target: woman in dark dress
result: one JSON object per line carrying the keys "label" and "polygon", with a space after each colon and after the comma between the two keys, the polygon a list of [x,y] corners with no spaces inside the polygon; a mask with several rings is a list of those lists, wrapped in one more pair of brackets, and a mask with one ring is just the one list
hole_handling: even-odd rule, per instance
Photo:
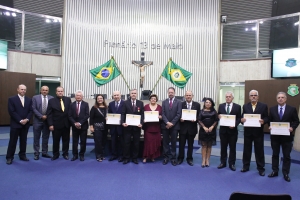
{"label": "woman in dark dress", "polygon": [[202,167],[209,167],[209,163],[211,152],[212,146],[217,144],[216,143],[216,128],[218,121],[218,116],[217,112],[214,108],[215,104],[211,98],[206,98],[203,109],[200,111],[198,119],[200,125],[199,136],[199,143],[202,147],[201,154],[202,152]]}
{"label": "woman in dark dress", "polygon": [[[144,122],[143,128],[144,132],[144,140],[143,163],[146,163],[147,159],[151,159],[152,162],[156,161],[154,159],[160,156],[161,139],[161,135],[160,122]],[[159,117],[158,115],[159,120],[162,119],[162,108],[161,106],[157,104],[158,99],[157,95],[153,94],[149,97],[150,102],[151,103],[144,106],[144,111],[158,111],[159,113]]]}
{"label": "woman in dark dress", "polygon": [[105,102],[104,97],[103,95],[97,94],[95,100],[95,105],[91,108],[90,115],[90,131],[93,132],[94,139],[95,145],[95,155],[98,162],[102,162],[103,160],[103,139],[106,135],[107,128],[106,127],[106,122],[107,106]]}

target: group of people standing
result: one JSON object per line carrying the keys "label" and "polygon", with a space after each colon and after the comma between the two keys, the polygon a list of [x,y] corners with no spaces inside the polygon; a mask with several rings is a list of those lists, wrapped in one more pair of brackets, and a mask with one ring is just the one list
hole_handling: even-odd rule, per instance
{"label": "group of people standing", "polygon": [[[185,146],[187,142],[187,153],[186,160],[189,165],[193,167],[193,150],[194,140],[198,132],[198,141],[201,146],[202,160],[201,167],[209,167],[212,148],[216,143],[216,131],[218,123],[222,115],[235,115],[235,126],[220,126],[219,132],[221,149],[219,169],[225,168],[228,163],[230,169],[235,172],[236,152],[236,145],[238,137],[238,124],[247,122],[243,114],[260,114],[261,118],[259,122],[262,127],[244,127],[244,136],[243,165],[241,172],[249,171],[253,142],[257,167],[260,176],[265,176],[264,137],[263,125],[272,122],[290,122],[290,136],[276,135],[271,135],[271,145],[273,150],[272,161],[272,172],[268,177],[278,177],[280,145],[283,152],[283,163],[282,172],[286,181],[290,182],[289,173],[291,162],[290,154],[295,130],[299,124],[298,114],[295,108],[286,104],[287,97],[284,92],[279,92],[276,97],[278,105],[270,108],[269,115],[267,105],[258,101],[259,97],[258,91],[252,89],[249,93],[250,102],[243,106],[243,113],[240,105],[233,103],[234,96],[233,92],[226,92],[225,98],[226,102],[219,105],[218,111],[214,108],[216,103],[210,98],[204,98],[204,104],[202,110],[199,103],[194,101],[192,91],[186,91],[183,102],[175,98],[175,87],[168,88],[168,98],[162,102],[162,105],[157,104],[158,96],[154,94],[150,95],[148,104],[144,105],[143,101],[137,100],[137,89],[130,90],[130,98],[124,102],[119,91],[113,91],[113,101],[107,105],[103,95],[99,94],[95,96],[95,103],[90,110],[87,102],[83,101],[83,92],[79,90],[75,92],[75,101],[71,102],[70,98],[64,96],[64,89],[60,86],[56,88],[56,97],[49,96],[49,87],[43,85],[39,95],[35,95],[32,99],[26,97],[26,85],[19,85],[17,89],[18,95],[8,98],[8,110],[11,117],[11,123],[10,138],[6,158],[6,164],[12,164],[18,138],[20,138],[20,146],[19,159],[25,161],[29,160],[26,155],[27,136],[30,118],[34,115],[33,127],[34,137],[34,160],[39,160],[40,153],[40,138],[42,132],[42,157],[49,158],[56,160],[60,157],[59,149],[60,139],[62,139],[62,154],[64,159],[69,160],[70,127],[72,126],[72,161],[79,159],[83,162],[86,149],[87,132],[89,128],[93,134],[95,145],[95,157],[98,162],[102,162],[104,158],[104,150],[106,143],[109,128],[111,139],[111,156],[108,161],[118,160],[124,164],[131,162],[138,164],[139,148],[142,128],[144,132],[143,164],[149,160],[153,163],[156,158],[161,156],[161,143],[163,147],[163,166],[170,162],[174,166],[182,164],[185,158]],[[158,111],[158,122],[145,122],[144,117],[144,111]],[[128,125],[126,119],[127,114],[140,115],[140,123],[136,126]],[[182,109],[195,110],[196,120],[183,120],[182,115]],[[121,115],[119,124],[110,125],[106,123],[108,113]],[[48,142],[51,130],[53,137],[53,156],[48,155]],[[179,134],[179,147],[178,156],[176,156],[176,144]],[[77,150],[80,139],[80,151]],[[226,153],[229,146],[229,157]]]}

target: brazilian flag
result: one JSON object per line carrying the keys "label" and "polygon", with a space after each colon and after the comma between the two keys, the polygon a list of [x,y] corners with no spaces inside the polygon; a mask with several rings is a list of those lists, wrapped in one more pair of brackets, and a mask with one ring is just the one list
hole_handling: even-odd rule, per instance
{"label": "brazilian flag", "polygon": [[114,79],[121,74],[113,58],[110,59],[110,60],[100,66],[97,67],[91,70],[90,71],[94,79],[94,80],[98,86],[104,85]]}
{"label": "brazilian flag", "polygon": [[162,71],[162,76],[164,77],[175,85],[180,88],[184,88],[188,81],[192,75],[192,73],[182,68],[170,59],[167,64],[163,72]]}

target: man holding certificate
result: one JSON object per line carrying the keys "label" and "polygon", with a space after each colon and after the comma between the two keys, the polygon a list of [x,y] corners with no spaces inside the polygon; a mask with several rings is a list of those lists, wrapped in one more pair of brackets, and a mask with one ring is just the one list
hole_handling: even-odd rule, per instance
{"label": "man holding certificate", "polygon": [[124,127],[124,155],[123,164],[127,164],[130,160],[130,151],[131,137],[133,137],[133,143],[132,162],[136,164],[138,164],[138,159],[137,161],[139,150],[139,145],[141,132],[141,128],[144,121],[144,106],[143,102],[136,99],[137,95],[137,91],[136,89],[132,89],[131,91],[130,89],[130,99],[124,102],[121,117],[122,126]]}
{"label": "man holding certificate", "polygon": [[[283,160],[282,171],[285,181],[290,182],[290,178],[289,176],[291,161],[290,153],[292,149],[295,129],[299,126],[299,120],[296,108],[286,104],[287,97],[285,92],[279,92],[276,97],[278,105],[270,108],[269,121],[271,125],[269,129],[271,130],[271,146],[273,151],[272,160],[272,173],[267,176],[270,177],[274,177],[278,176],[279,166],[279,159],[280,147],[281,145],[283,156]],[[284,125],[282,126],[287,128],[281,128],[281,122]],[[286,121],[288,126],[284,126]],[[284,133],[288,132],[289,134]]]}
{"label": "man holding certificate", "polygon": [[244,125],[244,138],[243,161],[243,167],[241,172],[245,172],[249,171],[250,164],[252,151],[252,143],[254,142],[255,157],[258,171],[260,176],[264,176],[265,172],[264,165],[265,167],[264,146],[264,132],[263,130],[264,126],[268,121],[268,109],[267,105],[258,101],[259,95],[257,90],[251,90],[249,93],[250,102],[243,106],[243,112],[241,121]]}
{"label": "man holding certificate", "polygon": [[[124,102],[125,101],[121,100],[121,95],[120,91],[114,91],[113,93],[113,97],[114,101],[110,102],[108,108],[108,112],[107,119],[106,123],[109,124],[111,138],[112,152],[109,161],[112,161],[118,158],[118,154],[119,156],[118,162],[123,162],[123,154],[122,156],[124,146],[123,129],[120,121],[121,119],[122,107],[123,109]],[[114,120],[109,120],[109,118],[116,119],[114,124]],[[112,121],[111,123],[110,125],[110,121]]]}
{"label": "man holding certificate", "polygon": [[[185,152],[184,151],[185,145],[187,140],[188,145],[187,158],[186,157],[187,163],[191,166],[193,166],[193,156],[192,158],[193,149],[194,139],[197,133],[197,119],[199,114],[200,108],[200,104],[196,102],[192,101],[193,97],[193,95],[192,91],[186,91],[185,96],[185,100],[187,101],[182,102],[182,116],[180,120],[180,124],[179,141],[179,147],[178,164],[180,165],[183,161]],[[187,113],[184,115],[185,111]]]}
{"label": "man holding certificate", "polygon": [[228,162],[230,170],[235,171],[236,169],[235,165],[236,157],[236,144],[238,136],[238,132],[237,127],[241,121],[241,106],[232,102],[234,98],[234,96],[233,92],[229,91],[225,93],[225,96],[226,102],[222,104],[219,105],[218,114],[220,121],[220,128],[219,133],[221,145],[221,159],[220,157],[221,162],[217,169],[221,169],[225,167],[226,167],[227,155],[227,150],[228,144],[230,149],[229,154]]}
{"label": "man holding certificate", "polygon": [[[182,106],[182,102],[176,99],[175,98],[175,88],[169,86],[168,90],[168,94],[169,98],[163,101],[162,104],[162,117],[163,121],[161,125],[161,127],[163,135],[163,152],[164,156],[163,165],[166,165],[171,159],[171,163],[174,167],[175,166],[177,165],[176,156],[176,144],[178,133],[180,129],[180,125],[179,121],[181,116]],[[171,139],[171,149],[169,144]]]}

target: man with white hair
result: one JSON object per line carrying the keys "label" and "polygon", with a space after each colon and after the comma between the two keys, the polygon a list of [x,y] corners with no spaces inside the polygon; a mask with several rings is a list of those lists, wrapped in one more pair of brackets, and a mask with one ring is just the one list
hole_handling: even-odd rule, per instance
{"label": "man with white hair", "polygon": [[259,95],[257,90],[251,90],[249,93],[250,102],[243,106],[243,112],[241,122],[243,123],[247,121],[244,115],[247,114],[259,114],[260,118],[259,123],[262,125],[259,127],[244,127],[244,138],[243,161],[243,167],[241,172],[245,172],[249,171],[250,164],[251,160],[252,150],[252,143],[254,143],[255,157],[258,171],[260,176],[265,176],[265,170],[264,165],[265,167],[264,146],[264,126],[268,121],[268,106],[265,104],[258,101]]}
{"label": "man with white hair", "polygon": [[79,136],[80,138],[80,151],[79,153],[80,161],[84,161],[84,156],[86,149],[87,132],[88,126],[89,110],[89,106],[87,102],[83,101],[83,93],[81,90],[77,90],[75,94],[75,101],[71,104],[68,115],[70,121],[72,126],[72,151],[73,157],[70,161],[74,161],[79,158],[78,157],[78,150]]}
{"label": "man with white hair", "polygon": [[221,118],[221,114],[228,115],[235,115],[235,125],[233,126],[220,126],[219,134],[221,143],[221,156],[220,160],[221,162],[217,169],[220,169],[226,167],[227,155],[227,147],[229,146],[230,151],[229,152],[229,156],[228,160],[229,168],[233,171],[237,170],[236,169],[235,165],[236,157],[236,144],[238,136],[238,132],[237,127],[240,124],[241,120],[241,106],[232,102],[234,98],[234,96],[233,92],[229,91],[225,93],[225,96],[226,102],[222,104],[219,105],[218,114],[219,114],[219,118]]}

